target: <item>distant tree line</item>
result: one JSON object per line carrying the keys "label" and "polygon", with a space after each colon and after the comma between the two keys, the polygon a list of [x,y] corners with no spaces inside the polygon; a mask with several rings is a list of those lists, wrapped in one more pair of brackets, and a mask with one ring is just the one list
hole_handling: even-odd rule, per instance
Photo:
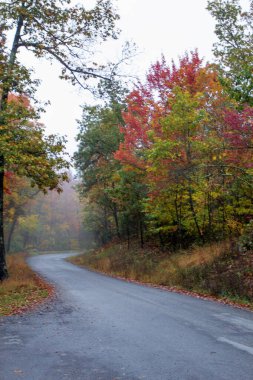
{"label": "distant tree line", "polygon": [[8,191],[5,197],[5,205],[4,209],[5,223],[6,249],[7,253],[25,251],[41,251],[72,250],[79,249],[82,242],[83,233],[81,227],[81,211],[79,199],[75,190],[76,182],[69,172],[69,182],[64,183],[60,194],[54,191],[47,194],[40,192],[38,188],[31,188],[28,179],[17,177],[12,174],[7,177],[6,184]]}

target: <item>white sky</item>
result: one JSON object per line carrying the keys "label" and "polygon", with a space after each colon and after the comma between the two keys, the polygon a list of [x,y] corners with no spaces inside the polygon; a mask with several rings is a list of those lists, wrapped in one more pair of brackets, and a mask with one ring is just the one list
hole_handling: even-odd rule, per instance
{"label": "white sky", "polygon": [[[215,40],[214,29],[214,21],[206,9],[208,0],[114,0],[121,18],[118,25],[122,31],[120,40],[115,48],[110,44],[106,55],[111,58],[113,49],[117,50],[125,40],[133,40],[137,44],[139,49],[142,53],[136,58],[131,69],[132,73],[144,74],[152,63],[161,57],[162,52],[168,61],[175,59],[186,51],[198,48],[200,56],[212,61],[212,45]],[[71,156],[77,147],[75,140],[77,129],[76,119],[81,117],[81,105],[91,101],[89,94],[78,90],[69,84],[57,78],[58,71],[56,66],[51,66],[46,62],[36,62],[36,77],[43,80],[36,96],[42,100],[50,100],[51,105],[47,107],[47,112],[43,115],[42,120],[46,127],[46,133],[57,133],[61,135],[67,135],[68,140],[67,149]],[[79,3],[87,4],[87,0],[79,0]],[[245,3],[249,0],[241,0]]]}

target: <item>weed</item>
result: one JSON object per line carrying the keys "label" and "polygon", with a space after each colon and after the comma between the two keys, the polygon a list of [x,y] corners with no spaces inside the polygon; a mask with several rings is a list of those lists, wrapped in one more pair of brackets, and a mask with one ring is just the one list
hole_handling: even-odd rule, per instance
{"label": "weed", "polygon": [[106,249],[91,252],[75,257],[68,259],[73,263],[91,268],[102,272],[143,282],[172,287],[176,287],[217,297],[222,298],[226,297],[232,300],[242,300],[242,303],[253,303],[253,256],[250,252],[241,254],[233,248],[235,243],[227,241],[180,251],[174,253],[158,251],[155,247],[148,247],[144,250],[139,248],[137,244],[128,251],[127,244],[116,244]]}
{"label": "weed", "polygon": [[41,280],[30,268],[25,261],[25,255],[19,254],[7,256],[7,263],[9,270],[9,278],[0,284],[0,316],[18,313],[40,302],[49,296],[52,292],[52,288]]}

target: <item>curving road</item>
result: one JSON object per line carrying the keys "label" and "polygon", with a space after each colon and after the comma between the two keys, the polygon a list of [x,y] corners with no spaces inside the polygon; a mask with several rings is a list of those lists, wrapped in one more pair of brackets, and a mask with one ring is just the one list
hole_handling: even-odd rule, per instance
{"label": "curving road", "polygon": [[153,380],[253,380],[253,313],[208,301],[125,282],[84,270],[64,261],[67,254],[59,254],[33,257],[29,260],[32,267],[56,285],[58,291],[57,299],[48,303],[39,309],[22,316],[16,316],[0,319],[0,380],[29,380],[119,380],[123,379],[134,380],[140,379]]}

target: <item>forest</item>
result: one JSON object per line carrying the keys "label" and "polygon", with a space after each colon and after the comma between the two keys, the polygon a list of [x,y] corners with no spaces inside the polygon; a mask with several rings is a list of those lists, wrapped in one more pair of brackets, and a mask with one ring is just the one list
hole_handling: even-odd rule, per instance
{"label": "forest", "polygon": [[74,179],[71,180],[71,173],[69,173],[69,182],[63,183],[63,190],[61,194],[54,191],[44,194],[38,191],[38,189],[31,188],[29,182],[25,179],[9,174],[6,184],[5,208],[4,212],[5,226],[6,248],[7,253],[25,251],[33,252],[40,251],[75,250],[79,249],[82,240],[81,231],[81,219],[80,206],[77,194],[74,189],[75,183]]}
{"label": "forest", "polygon": [[[106,380],[121,379],[184,380],[197,379],[252,380],[253,366],[253,51],[253,0],[187,0],[150,2],[134,0],[0,0],[0,337],[0,379]],[[132,31],[147,42],[154,58],[149,64],[140,58],[143,53],[131,37]],[[45,83],[47,97],[44,101],[41,89]],[[54,118],[47,117],[50,104]],[[74,120],[77,105],[80,111]]]}
{"label": "forest", "polygon": [[[79,67],[71,60],[73,56],[81,58],[85,45],[77,38],[84,32],[80,27],[81,17],[87,24],[86,42],[91,45],[95,39],[102,41],[118,36],[114,25],[119,16],[114,13],[111,3],[101,1],[88,18],[78,7],[60,14],[51,1],[44,10],[54,17],[54,23],[40,14],[41,19],[48,24],[46,29],[37,24],[35,10],[24,2],[21,8],[13,5],[12,14],[5,3],[1,10],[8,18],[19,19],[12,48],[8,54],[5,35],[13,26],[10,20],[3,23],[1,42],[1,73],[0,206],[1,279],[7,276],[5,253],[24,251],[32,252],[99,248],[122,243],[128,251],[137,246],[144,251],[153,247],[148,256],[155,258],[157,250],[168,255],[196,247],[229,242],[230,248],[242,253],[251,251],[253,247],[253,166],[252,161],[253,127],[253,35],[252,31],[253,1],[248,10],[243,10],[238,0],[227,1],[209,0],[207,8],[214,19],[217,42],[213,45],[214,62],[206,62],[200,55],[197,49],[183,53],[179,59],[171,60],[164,56],[152,63],[144,78],[131,82],[123,82],[113,68],[109,81],[102,65],[87,69],[89,60]],[[19,48],[30,48],[35,56],[57,60],[62,66],[61,78],[87,89],[89,77],[100,81],[95,92],[101,95],[97,104],[83,106],[82,118],[78,122],[77,148],[71,165],[65,151],[65,139],[56,135],[46,136],[40,120],[41,107],[35,105],[34,96],[38,82],[31,79],[29,70],[17,60]],[[56,21],[70,25],[68,30],[58,30],[57,44],[54,35]],[[71,33],[75,19],[76,35]],[[73,174],[70,170],[72,163],[77,171]],[[24,26],[27,33],[23,38],[21,32]]]}
{"label": "forest", "polygon": [[151,65],[145,79],[135,84],[131,91],[121,88],[111,89],[106,104],[83,108],[83,118],[79,121],[78,150],[74,156],[80,182],[78,187],[81,197],[86,199],[84,223],[95,235],[100,246],[116,239],[128,240],[128,247],[137,238],[141,247],[148,241],[152,241],[164,248],[171,250],[188,247],[192,245],[238,238],[245,229],[252,231],[253,201],[252,174],[253,110],[253,81],[252,31],[253,3],[249,12],[243,13],[238,1],[227,2],[209,1],[208,9],[215,18],[218,41],[214,47],[216,62],[206,63],[199,55],[197,50],[184,53],[179,60],[168,62],[163,56],[155,63]]}

